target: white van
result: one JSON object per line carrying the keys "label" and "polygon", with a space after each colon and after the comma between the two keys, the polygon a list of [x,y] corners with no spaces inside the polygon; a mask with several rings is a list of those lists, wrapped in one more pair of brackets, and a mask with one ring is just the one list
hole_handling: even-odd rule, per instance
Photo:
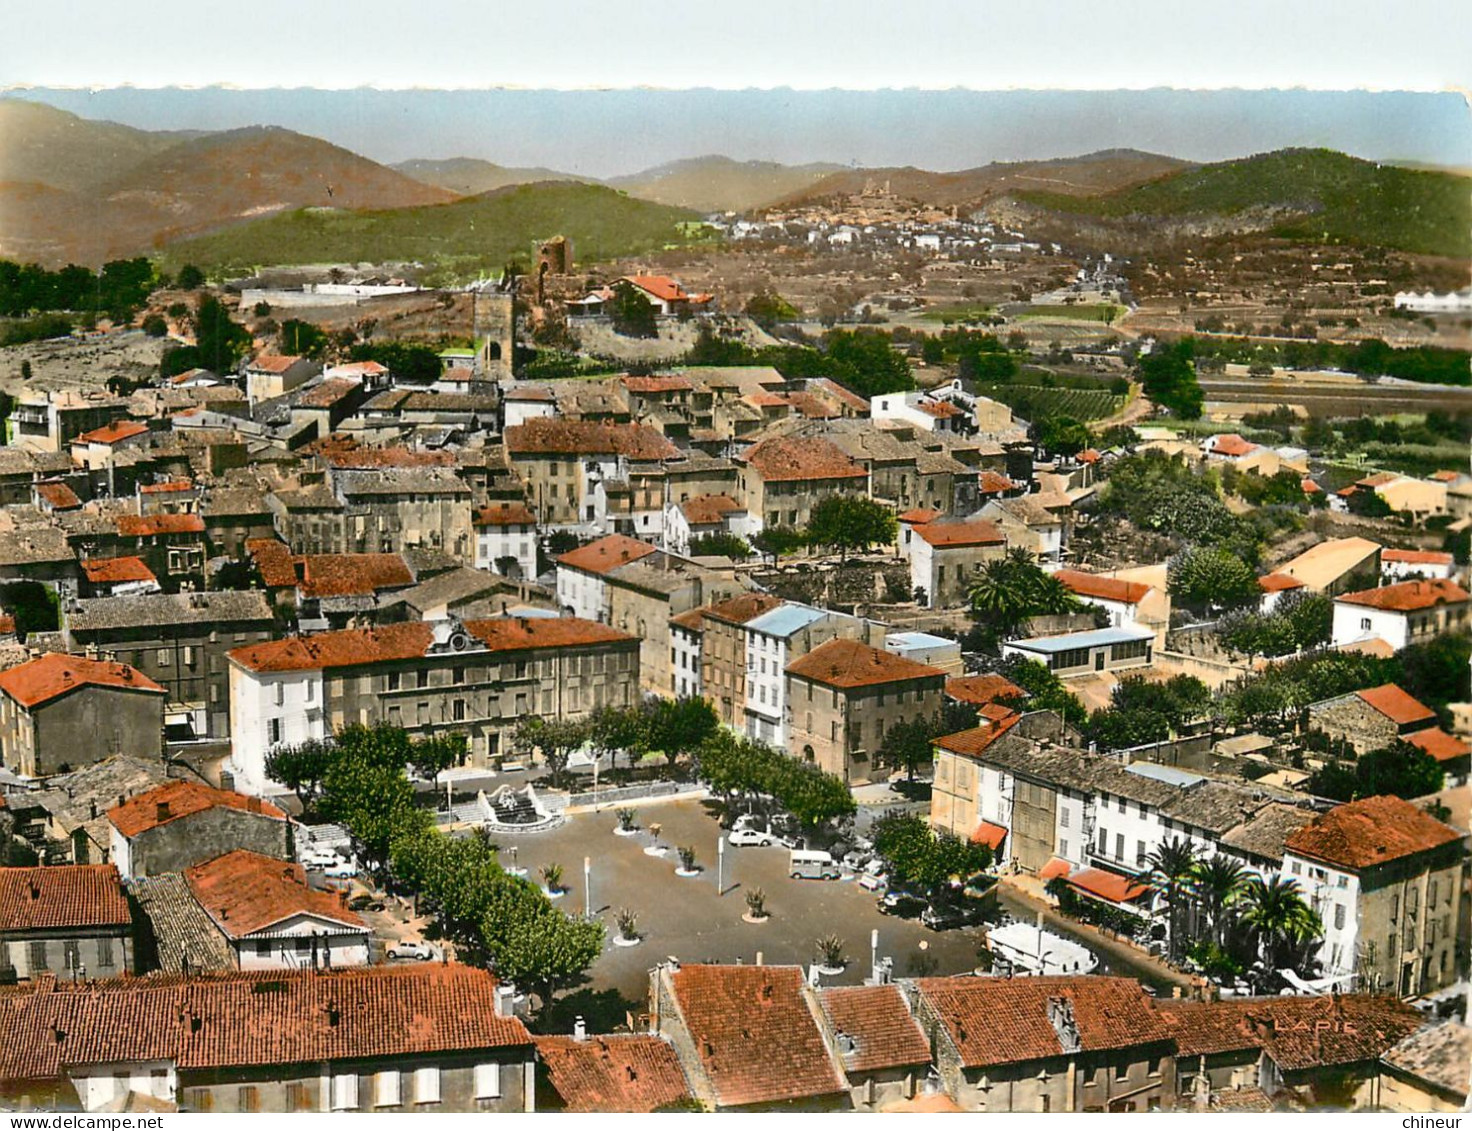
{"label": "white van", "polygon": [[828,852],[817,850],[793,850],[790,854],[790,876],[795,879],[838,879],[841,874],[841,867]]}

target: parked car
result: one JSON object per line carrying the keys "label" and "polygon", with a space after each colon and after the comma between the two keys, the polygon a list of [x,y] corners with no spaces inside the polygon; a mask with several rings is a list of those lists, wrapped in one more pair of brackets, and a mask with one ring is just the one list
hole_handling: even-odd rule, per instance
{"label": "parked car", "polygon": [[933,904],[926,907],[920,917],[922,925],[933,930],[948,930],[965,926],[975,921],[975,917],[966,907],[950,904]]}
{"label": "parked car", "polygon": [[305,853],[302,860],[303,864],[310,869],[320,869],[329,867],[341,861],[341,857],[335,852],[323,849],[312,849]]}
{"label": "parked car", "polygon": [[855,847],[843,855],[843,864],[851,870],[858,871],[864,868],[874,858],[871,851]]}
{"label": "parked car", "polygon": [[429,944],[421,940],[402,940],[387,948],[387,954],[389,958],[423,961],[431,960],[437,957],[435,949]]}
{"label": "parked car", "polygon": [[865,890],[877,891],[887,886],[887,875],[882,872],[876,874],[865,871],[859,874],[857,878],[858,885]]}
{"label": "parked car", "polygon": [[351,878],[358,876],[359,869],[354,862],[338,858],[335,863],[324,868],[324,875],[328,878],[334,879]]}
{"label": "parked car", "polygon": [[348,909],[356,912],[367,911],[381,912],[385,910],[385,905],[382,900],[370,894],[361,894],[349,900]]}
{"label": "parked car", "polygon": [[900,890],[891,890],[878,900],[877,908],[881,913],[902,918],[913,918],[921,913],[927,906],[926,900],[919,896]]}
{"label": "parked car", "polygon": [[764,847],[772,845],[778,842],[776,836],[769,832],[749,826],[744,826],[734,829],[727,837],[728,843],[734,847],[744,847],[751,846]]}

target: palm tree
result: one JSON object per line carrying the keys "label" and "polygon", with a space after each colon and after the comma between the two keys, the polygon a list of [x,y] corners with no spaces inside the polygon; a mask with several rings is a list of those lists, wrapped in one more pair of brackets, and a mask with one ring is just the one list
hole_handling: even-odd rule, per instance
{"label": "palm tree", "polygon": [[1240,900],[1245,909],[1241,917],[1242,924],[1252,930],[1258,941],[1260,955],[1275,969],[1280,968],[1287,954],[1322,936],[1323,926],[1319,915],[1304,898],[1296,882],[1276,875],[1265,881],[1259,876],[1250,877],[1243,889]]}
{"label": "palm tree", "polygon": [[1172,840],[1164,843],[1146,858],[1149,882],[1164,896],[1167,911],[1169,952],[1172,958],[1178,957],[1184,932],[1181,926],[1182,913],[1189,908],[1194,889],[1198,859],[1197,850],[1190,840]]}
{"label": "palm tree", "polygon": [[986,562],[974,575],[967,588],[967,597],[971,610],[980,620],[989,623],[999,639],[1013,634],[1027,615],[1026,593],[1015,583],[1015,570],[1006,557]]}
{"label": "palm tree", "polygon": [[1227,912],[1243,891],[1246,881],[1245,869],[1242,864],[1221,854],[1214,855],[1197,863],[1194,879],[1196,892],[1203,905],[1211,924],[1213,940],[1218,948],[1226,947]]}

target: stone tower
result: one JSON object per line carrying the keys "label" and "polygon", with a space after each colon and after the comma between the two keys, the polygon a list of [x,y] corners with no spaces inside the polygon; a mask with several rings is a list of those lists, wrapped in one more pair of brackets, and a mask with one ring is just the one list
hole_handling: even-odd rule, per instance
{"label": "stone tower", "polygon": [[514,298],[511,292],[487,288],[473,290],[473,336],[477,346],[479,366],[482,380],[498,382],[511,379],[514,338]]}

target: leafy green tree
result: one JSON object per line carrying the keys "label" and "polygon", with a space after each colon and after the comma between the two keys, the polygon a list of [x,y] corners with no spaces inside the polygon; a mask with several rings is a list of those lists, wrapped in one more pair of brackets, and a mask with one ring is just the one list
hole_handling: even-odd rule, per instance
{"label": "leafy green tree", "polygon": [[1023,691],[1026,697],[1019,699],[1008,698],[998,699],[999,704],[1021,710],[1047,710],[1056,713],[1065,723],[1081,727],[1087,719],[1087,711],[1077,696],[1070,692],[1056,674],[1039,662],[1013,655],[1002,661],[998,671]]}
{"label": "leafy green tree", "polygon": [[397,380],[417,384],[427,384],[438,380],[442,372],[443,364],[437,351],[429,346],[417,343],[389,342],[368,343],[364,342],[350,347],[349,356],[352,361],[375,361],[387,368]]}
{"label": "leafy green tree", "polygon": [[591,729],[585,720],[547,720],[537,716],[524,716],[518,721],[512,740],[513,748],[528,756],[538,750],[548,770],[552,788],[561,788],[566,778],[566,770],[572,754],[588,742]]}
{"label": "leafy green tree", "polygon": [[850,550],[866,551],[873,545],[889,545],[897,538],[897,523],[893,510],[884,504],[860,495],[844,493],[827,496],[813,507],[807,531],[808,540],[813,544],[831,546],[846,558]]}
{"label": "leafy green tree", "polygon": [[1256,937],[1260,955],[1272,969],[1284,968],[1312,942],[1323,936],[1323,925],[1318,915],[1304,898],[1296,882],[1276,875],[1266,880],[1254,875],[1247,882],[1239,898],[1243,910],[1239,921]]}
{"label": "leafy green tree", "polygon": [[1141,355],[1137,363],[1138,374],[1145,393],[1152,401],[1181,419],[1193,420],[1200,418],[1204,404],[1204,396],[1197,379],[1194,364],[1194,341],[1188,337],[1173,344],[1157,342],[1150,353]]}
{"label": "leafy green tree", "polygon": [[401,768],[356,757],[337,758],[327,772],[318,811],[326,820],[341,824],[349,831],[359,856],[375,871],[383,873],[389,862],[392,846],[416,826],[428,827],[431,819],[425,811],[416,807],[414,790]]}
{"label": "leafy green tree", "polygon": [[600,757],[609,756],[611,764],[615,764],[618,752],[625,752],[631,764],[641,756],[645,749],[645,737],[642,712],[638,707],[619,707],[606,705],[595,709],[588,719],[589,741]]}
{"label": "leafy green tree", "polygon": [[410,749],[408,763],[420,777],[426,780],[434,780],[439,773],[464,763],[468,755],[468,738],[462,732],[427,737],[413,742]]}
{"label": "leafy green tree", "polygon": [[800,314],[791,304],[770,288],[765,288],[752,295],[745,305],[744,313],[765,330],[770,330],[779,322],[793,321]]}
{"label": "leafy green tree", "polygon": [[656,699],[646,702],[642,715],[643,742],[648,750],[662,752],[670,767],[674,767],[680,758],[695,751],[720,725],[712,705],[703,697],[687,696],[675,699]]}
{"label": "leafy green tree", "polygon": [[1260,593],[1256,576],[1251,567],[1238,556],[1219,546],[1191,546],[1171,561],[1168,572],[1170,593],[1185,603],[1200,608],[1237,606],[1256,600]]}
{"label": "leafy green tree", "polygon": [[265,763],[266,777],[290,788],[297,797],[304,814],[314,811],[328,773],[339,754],[334,744],[328,741],[312,739],[302,743],[277,747],[268,754]]}
{"label": "leafy green tree", "polygon": [[1078,598],[1053,575],[1041,569],[1032,554],[1020,547],[1012,547],[1000,558],[987,561],[973,576],[968,585],[967,596],[972,615],[984,625],[992,638],[999,640],[1015,636],[1032,617],[1076,612],[1083,606]]}
{"label": "leafy green tree", "polygon": [[176,279],[176,285],[178,289],[189,291],[197,290],[205,284],[205,274],[196,266],[188,263],[180,269]]}
{"label": "leafy green tree", "polygon": [[895,723],[886,730],[877,752],[877,760],[880,765],[904,768],[909,779],[913,781],[918,767],[931,761],[933,756],[933,740],[939,735],[936,720],[915,717]]}
{"label": "leafy green tree", "polygon": [[1110,707],[1095,712],[1090,718],[1087,729],[1087,736],[1104,751],[1124,750],[1164,741],[1170,738],[1170,725],[1163,712],[1147,707],[1124,709]]}
{"label": "leafy green tree", "polygon": [[322,358],[329,344],[328,335],[319,327],[311,323],[296,319],[289,319],[281,323],[278,335],[278,341],[283,354],[291,356],[303,356],[315,359]]}
{"label": "leafy green tree", "polygon": [[483,920],[483,935],[498,977],[536,993],[545,1012],[557,992],[579,982],[602,951],[606,927],[595,918],[573,920],[548,904],[530,884],[512,877],[496,889],[496,897]]}
{"label": "leafy green tree", "polygon": [[1187,839],[1172,839],[1164,842],[1145,858],[1150,882],[1160,893],[1165,902],[1168,922],[1168,945],[1172,958],[1178,957],[1183,952],[1185,941],[1185,925],[1194,893],[1198,855],[1195,846]]}
{"label": "leafy green tree", "polygon": [[875,851],[885,861],[892,886],[936,896],[949,891],[952,881],[964,882],[991,865],[993,857],[990,850],[983,845],[966,842],[947,832],[934,830],[924,818],[918,815],[892,811],[875,822],[872,832]]}
{"label": "leafy green tree", "polygon": [[1055,416],[1032,425],[1033,439],[1047,453],[1070,457],[1089,447],[1093,440],[1087,425],[1073,418],[1065,416]]}
{"label": "leafy green tree", "polygon": [[1409,800],[1437,792],[1444,786],[1444,773],[1439,763],[1430,754],[1403,740],[1397,740],[1390,746],[1365,753],[1356,759],[1352,769],[1339,762],[1329,762],[1309,779],[1309,788],[1314,794],[1342,801],[1349,801],[1378,796],[1393,795]]}
{"label": "leafy green tree", "polygon": [[771,557],[775,560],[784,555],[795,553],[807,544],[807,537],[804,532],[791,527],[776,526],[765,528],[752,537],[752,544],[755,549]]}
{"label": "leafy green tree", "polygon": [[629,282],[621,280],[612,287],[613,296],[608,305],[612,327],[617,334],[628,337],[653,338],[658,336],[657,317],[655,308],[642,291]]}
{"label": "leafy green tree", "polygon": [[1208,919],[1214,944],[1219,948],[1224,948],[1227,942],[1228,928],[1233,906],[1245,890],[1248,873],[1241,863],[1220,853],[1215,853],[1209,857],[1198,861],[1195,868],[1194,888]]}
{"label": "leafy green tree", "polygon": [[141,321],[141,327],[146,334],[151,337],[164,337],[167,333],[167,322],[161,314],[151,313]]}
{"label": "leafy green tree", "polygon": [[1396,681],[1409,693],[1438,712],[1444,726],[1450,724],[1449,703],[1467,701],[1467,674],[1472,655],[1472,637],[1465,632],[1443,634],[1405,648],[1395,657],[1400,670]]}
{"label": "leafy green tree", "polygon": [[734,534],[723,532],[691,539],[689,546],[689,554],[693,556],[703,556],[707,555],[725,557],[737,561],[743,561],[751,555],[752,547],[745,540]]}

